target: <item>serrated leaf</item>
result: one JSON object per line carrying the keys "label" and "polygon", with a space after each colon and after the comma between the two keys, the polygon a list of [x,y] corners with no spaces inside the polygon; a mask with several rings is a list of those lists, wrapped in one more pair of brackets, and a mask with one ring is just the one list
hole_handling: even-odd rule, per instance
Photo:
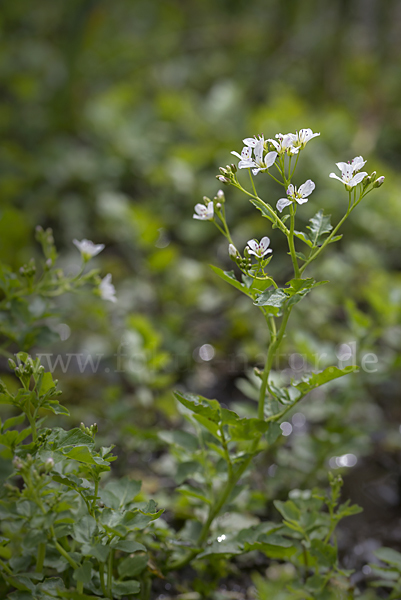
{"label": "serrated leaf", "polygon": [[306,232],[296,231],[295,229],[294,234],[296,238],[300,239],[310,247],[312,248],[313,246],[313,244],[309,237],[309,236]]}
{"label": "serrated leaf", "polygon": [[281,316],[281,310],[288,298],[282,289],[275,289],[273,290],[267,290],[260,295],[255,301],[254,304],[258,306],[266,306],[271,307],[271,314],[275,316]]}
{"label": "serrated leaf", "polygon": [[317,373],[312,373],[304,376],[301,382],[300,382],[292,386],[302,393],[303,396],[313,389],[314,389],[331,381],[349,374],[358,370],[359,366],[350,366],[343,369],[334,366],[326,368],[323,372]]}
{"label": "serrated leaf", "polygon": [[323,210],[319,210],[310,220],[311,225],[307,226],[310,231],[309,237],[314,247],[315,247],[319,244],[320,238],[323,235],[330,232],[333,228],[330,222],[331,215],[324,215]]}
{"label": "serrated leaf", "polygon": [[174,395],[179,402],[194,413],[202,416],[218,424],[221,420],[220,403],[216,400],[210,400],[198,395],[178,392],[174,392]]}

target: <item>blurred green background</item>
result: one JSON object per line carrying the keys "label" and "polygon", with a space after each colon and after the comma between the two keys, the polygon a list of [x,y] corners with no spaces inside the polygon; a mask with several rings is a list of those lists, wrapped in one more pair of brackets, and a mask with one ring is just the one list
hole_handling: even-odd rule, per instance
{"label": "blurred green background", "polygon": [[[119,299],[116,307],[85,296],[60,301],[63,318],[50,324],[63,338],[35,351],[101,356],[97,374],[81,370],[73,359],[65,373],[58,369],[73,422],[99,422],[104,437],[117,444],[120,458],[115,468],[145,479],[145,487],[175,512],[186,509],[172,498],[171,464],[156,429],[182,426],[170,392],[176,384],[248,411],[252,410],[251,367],[259,362],[267,340],[256,310],[214,276],[207,263],[231,269],[226,245],[211,224],[192,220],[193,205],[218,191],[217,168],[231,161],[230,150],[241,151],[241,138],[261,133],[268,137],[306,127],[322,133],[303,152],[295,183],[313,178],[317,190],[300,212],[300,230],[320,207],[337,221],[346,210],[347,196],[338,182],[327,178],[335,163],[362,154],[368,171],[387,176],[384,187],[367,197],[343,229],[344,237],[309,274],[332,282],[309,296],[294,317],[279,369],[289,369],[288,356],[297,351],[312,365],[314,353],[327,353],[320,366],[336,363],[340,345],[355,341],[359,363],[368,351],[378,355],[377,371],[346,378],[343,385],[303,403],[301,420],[292,421],[293,433],[283,440],[277,452],[263,459],[244,507],[266,517],[272,509],[265,498],[287,494],[289,488],[326,482],[326,469],[347,452],[357,457],[357,466],[342,469],[348,477],[346,494],[366,508],[343,533],[344,566],[355,567],[371,559],[365,539],[397,547],[401,525],[400,410],[401,203],[399,166],[401,155],[401,4],[395,0],[329,0],[298,2],[291,0],[213,0],[162,1],[40,0],[35,3],[9,0],[2,4],[0,50],[0,260],[16,268],[38,252],[33,234],[36,224],[53,227],[64,267],[73,270],[80,260],[70,240],[85,237],[108,247],[94,262],[113,277]],[[284,284],[291,272],[283,241],[242,195],[226,187],[228,221],[239,249],[252,237],[270,236],[274,254],[272,273]],[[260,195],[274,205],[281,191],[261,174],[257,181]]]}

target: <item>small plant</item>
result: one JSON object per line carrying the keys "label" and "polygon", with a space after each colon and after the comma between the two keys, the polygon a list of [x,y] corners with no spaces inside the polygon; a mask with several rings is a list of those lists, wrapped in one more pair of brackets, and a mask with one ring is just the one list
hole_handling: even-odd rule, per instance
{"label": "small plant", "polygon": [[[306,232],[296,228],[297,209],[308,201],[316,186],[310,179],[300,185],[293,184],[298,161],[308,142],[319,135],[306,128],[294,134],[278,135],[273,139],[246,138],[241,153],[233,152],[240,162],[220,169],[219,181],[243,192],[276,234],[286,237],[292,276],[279,279],[269,267],[274,264],[274,244],[267,235],[260,240],[250,239],[242,251],[237,250],[227,222],[225,193],[220,189],[215,197],[195,206],[194,219],[212,222],[226,239],[234,270],[226,271],[212,266],[216,275],[245,295],[262,314],[268,338],[264,368],[254,370],[258,402],[242,415],[217,401],[179,390],[174,394],[186,423],[177,431],[157,431],[160,441],[169,444],[178,488],[173,511],[184,524],[177,528],[162,517],[163,510],[141,493],[141,483],[124,477],[101,482],[115,458],[112,447],[98,447],[96,443],[97,424],[69,429],[44,426],[48,412],[67,417],[69,411],[60,404],[57,383],[26,351],[46,340],[44,318],[53,313],[52,299],[66,292],[77,292],[87,283],[105,300],[116,301],[110,274],[101,280],[96,269],[85,273],[86,264],[104,248],[87,240],[73,241],[83,257],[79,274],[69,277],[55,267],[57,256],[51,231],[36,230],[46,259],[39,277],[32,261],[17,274],[5,267],[1,268],[2,309],[10,318],[1,320],[2,350],[20,384],[17,390],[1,382],[0,402],[11,407],[14,413],[0,424],[1,459],[7,477],[0,494],[1,537],[0,542],[0,570],[3,596],[15,600],[66,598],[76,600],[133,598],[150,598],[154,578],[185,592],[180,572],[190,564],[199,575],[190,584],[200,597],[211,598],[221,576],[228,572],[228,559],[253,552],[264,554],[271,578],[256,574],[254,580],[261,597],[289,600],[353,598],[354,590],[347,572],[339,564],[335,531],[340,520],[359,511],[359,507],[340,502],[341,478],[329,474],[330,492],[314,489],[293,490],[286,502],[271,498],[283,521],[262,521],[255,517],[245,519],[243,497],[247,492],[246,476],[251,472],[258,454],[280,443],[283,420],[312,390],[357,370],[356,365],[345,368],[334,366],[304,375],[300,380],[279,383],[271,376],[292,312],[298,303],[324,282],[303,274],[329,245],[341,240],[340,227],[367,194],[382,185],[384,178],[362,171],[366,161],[359,156],[349,163],[337,163],[341,176],[331,173],[345,187],[346,213],[334,227],[321,209],[312,217]],[[285,190],[274,206],[257,194],[254,176],[266,174]],[[394,599],[399,590],[397,559],[387,560],[382,551],[381,559],[390,564],[388,579]],[[238,173],[247,170],[251,187],[247,190]],[[28,311],[33,298],[38,298],[40,310]],[[10,353],[9,348],[18,345],[24,352]]]}

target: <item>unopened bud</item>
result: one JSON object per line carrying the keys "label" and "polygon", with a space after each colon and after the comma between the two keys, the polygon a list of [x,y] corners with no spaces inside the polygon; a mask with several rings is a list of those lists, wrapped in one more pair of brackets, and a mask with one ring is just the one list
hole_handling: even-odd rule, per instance
{"label": "unopened bud", "polygon": [[46,468],[49,470],[51,470],[54,466],[55,463],[54,462],[53,458],[50,457],[46,459],[45,464]]}
{"label": "unopened bud", "polygon": [[216,209],[219,209],[217,210],[221,209],[222,206],[220,202],[216,203]]}
{"label": "unopened bud", "polygon": [[236,259],[239,253],[235,246],[231,243],[230,242],[228,250],[230,257],[234,260]]}
{"label": "unopened bud", "polygon": [[23,468],[23,463],[19,457],[14,457],[12,463],[15,469],[20,470]]}
{"label": "unopened bud", "polygon": [[235,164],[231,164],[231,169],[232,173],[236,173],[237,171],[237,166]]}
{"label": "unopened bud", "polygon": [[229,184],[230,182],[231,181],[227,178],[222,176],[217,176],[218,180],[225,184]]}
{"label": "unopened bud", "polygon": [[15,368],[16,370],[17,366],[15,362],[10,357],[8,360],[9,367],[14,370]]}
{"label": "unopened bud", "polygon": [[222,175],[227,175],[227,170],[222,167],[220,167],[219,170]]}
{"label": "unopened bud", "polygon": [[375,171],[373,171],[370,176],[370,177],[372,181],[375,180],[377,172]]}
{"label": "unopened bud", "polygon": [[373,187],[376,188],[381,187],[379,186],[383,185],[385,178],[384,176],[381,176],[374,182]]}
{"label": "unopened bud", "polygon": [[219,189],[221,190],[218,190],[217,195],[216,193],[217,198],[222,199],[224,198],[224,194],[223,190]]}

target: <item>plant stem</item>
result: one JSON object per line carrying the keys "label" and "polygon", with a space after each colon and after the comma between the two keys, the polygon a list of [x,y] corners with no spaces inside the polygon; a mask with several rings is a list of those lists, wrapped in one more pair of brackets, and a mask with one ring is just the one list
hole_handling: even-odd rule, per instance
{"label": "plant stem", "polygon": [[112,597],[109,595],[107,590],[106,590],[104,578],[104,565],[103,563],[99,561],[99,570],[100,582],[103,596],[110,598]]}
{"label": "plant stem", "polygon": [[109,555],[108,563],[107,580],[107,585],[108,597],[112,599],[112,581],[113,561],[113,551],[111,551]]}
{"label": "plant stem", "polygon": [[35,572],[41,573],[43,569],[44,562],[46,551],[46,544],[44,543],[39,543],[38,548],[36,566],[35,570],[37,571]]}
{"label": "plant stem", "polygon": [[290,206],[290,215],[291,219],[290,224],[290,230],[289,234],[288,239],[289,248],[294,269],[295,278],[300,278],[300,272],[298,263],[295,251],[294,239],[295,217],[295,212],[294,205],[293,202]]}

